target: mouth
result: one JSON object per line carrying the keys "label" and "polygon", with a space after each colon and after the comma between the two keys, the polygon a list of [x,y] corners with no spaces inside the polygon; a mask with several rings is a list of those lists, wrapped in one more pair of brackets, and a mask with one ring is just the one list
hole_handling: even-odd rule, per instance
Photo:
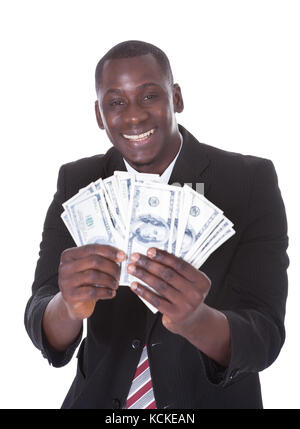
{"label": "mouth", "polygon": [[146,132],[139,134],[131,134],[133,135],[126,134],[122,134],[123,137],[131,143],[135,144],[134,145],[142,143],[147,143],[151,138],[155,131],[154,127],[153,129],[150,130]]}

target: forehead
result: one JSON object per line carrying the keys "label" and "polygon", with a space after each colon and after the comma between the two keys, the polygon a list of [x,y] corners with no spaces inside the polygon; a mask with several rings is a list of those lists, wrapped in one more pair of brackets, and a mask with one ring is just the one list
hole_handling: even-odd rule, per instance
{"label": "forehead", "polygon": [[129,58],[108,60],[104,63],[99,90],[103,94],[109,89],[131,90],[148,82],[154,83],[163,87],[168,84],[168,78],[155,58],[152,54],[142,55],[143,56]]}

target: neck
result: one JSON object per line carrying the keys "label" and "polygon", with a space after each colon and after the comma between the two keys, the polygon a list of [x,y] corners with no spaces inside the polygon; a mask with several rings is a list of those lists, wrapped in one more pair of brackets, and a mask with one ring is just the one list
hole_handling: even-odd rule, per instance
{"label": "neck", "polygon": [[131,167],[141,173],[152,173],[162,175],[163,173],[168,167],[172,162],[178,153],[181,145],[181,137],[179,131],[176,137],[176,141],[170,146],[172,147],[166,146],[166,152],[167,150],[165,161],[161,161],[164,159],[164,154],[160,154],[159,159],[153,160],[148,164],[139,164],[141,163],[136,164],[129,160],[126,160]]}

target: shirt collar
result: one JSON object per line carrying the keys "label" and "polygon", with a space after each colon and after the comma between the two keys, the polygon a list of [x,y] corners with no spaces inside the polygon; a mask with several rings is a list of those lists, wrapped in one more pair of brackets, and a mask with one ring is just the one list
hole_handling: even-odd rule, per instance
{"label": "shirt collar", "polygon": [[[178,134],[180,134],[181,144],[176,156],[166,169],[160,176],[160,182],[166,184],[168,184],[170,178],[176,161],[180,153],[183,143],[183,138],[181,133]],[[128,164],[128,162],[123,158],[127,171],[130,172],[134,173],[138,173],[138,171],[136,170]]]}

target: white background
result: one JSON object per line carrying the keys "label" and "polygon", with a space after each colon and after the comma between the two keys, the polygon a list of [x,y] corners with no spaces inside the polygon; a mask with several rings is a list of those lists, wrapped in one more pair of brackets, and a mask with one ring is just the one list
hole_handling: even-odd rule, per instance
{"label": "white background", "polygon": [[0,49],[1,232],[1,361],[0,408],[59,408],[75,373],[75,357],[67,367],[59,369],[52,368],[32,344],[25,331],[23,323],[24,309],[30,293],[45,214],[55,191],[59,166],[66,162],[105,151],[110,147],[105,134],[97,128],[94,116],[94,69],[101,56],[114,45],[127,39],[140,39],[157,45],[169,55],[176,82],[181,85],[186,109],[177,119],[201,141],[228,150],[270,158],[275,164],[288,215],[290,243],[289,255],[291,260],[289,272],[290,287],[286,319],[287,339],[279,358],[271,367],[260,374],[265,408],[299,408],[299,261],[299,232],[298,227],[299,173],[300,65],[299,61],[300,21],[300,1],[235,0],[186,0],[116,1],[68,0],[0,0]]}

